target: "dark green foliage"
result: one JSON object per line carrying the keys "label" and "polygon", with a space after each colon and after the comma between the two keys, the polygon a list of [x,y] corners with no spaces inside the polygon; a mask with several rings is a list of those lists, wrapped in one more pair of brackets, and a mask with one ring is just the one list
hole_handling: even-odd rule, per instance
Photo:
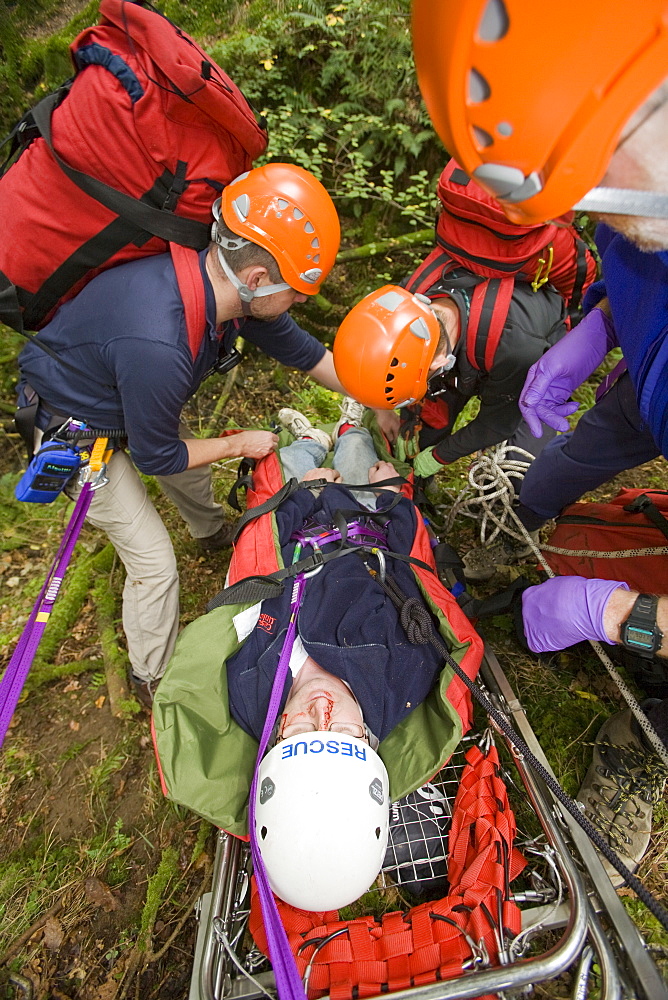
{"label": "dark green foliage", "polygon": [[18,0],[14,3],[0,0],[0,136],[4,136],[27,109],[73,74],[73,70],[68,51],[69,43],[81,29],[98,22],[98,0],[92,0],[71,20],[53,34],[41,34],[41,30],[50,17],[57,14],[61,5],[60,0]]}
{"label": "dark green foliage", "polygon": [[[212,55],[232,73],[254,105],[266,115],[270,126],[270,156],[293,160],[321,177],[345,212],[361,218],[359,237],[363,243],[377,236],[378,224],[403,215],[411,225],[430,223],[433,212],[430,180],[441,168],[444,155],[423,108],[415,76],[411,51],[408,0],[255,0],[230,7],[230,31],[209,46]],[[170,0],[164,5],[167,13],[180,6]]]}

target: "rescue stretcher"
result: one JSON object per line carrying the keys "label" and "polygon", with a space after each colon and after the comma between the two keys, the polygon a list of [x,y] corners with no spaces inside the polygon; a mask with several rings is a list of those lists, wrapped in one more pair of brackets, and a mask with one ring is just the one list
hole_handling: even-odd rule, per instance
{"label": "rescue stretcher", "polygon": [[[483,945],[472,941],[472,958],[459,976],[391,991],[400,1000],[447,1000],[494,995],[506,997],[531,995],[536,984],[566,976],[573,1000],[595,997],[599,1000],[668,1000],[668,990],[641,936],[623,906],[587,836],[559,804],[542,780],[508,744],[511,773],[506,767],[505,780],[530,803],[543,835],[516,843],[529,862],[522,891],[510,893],[521,910],[521,929],[511,941],[497,933],[498,964],[491,965]],[[256,1000],[277,995],[269,962],[248,935],[251,891],[250,846],[240,838],[218,831],[211,891],[203,895],[196,906],[198,928],[189,1000]],[[496,708],[502,712],[540,762],[550,769],[523,710],[491,649],[486,648],[479,680]],[[432,843],[418,867],[399,852],[387,860],[378,882],[394,893],[402,881],[402,867],[410,869],[411,884],[442,879],[447,852],[447,833],[442,823],[439,844]],[[464,737],[461,747],[432,781],[426,794],[433,813],[450,812],[468,746],[490,743],[490,728],[481,735]],[[308,995],[314,958],[322,942],[313,947],[302,978]],[[435,824],[429,823],[429,837]]]}

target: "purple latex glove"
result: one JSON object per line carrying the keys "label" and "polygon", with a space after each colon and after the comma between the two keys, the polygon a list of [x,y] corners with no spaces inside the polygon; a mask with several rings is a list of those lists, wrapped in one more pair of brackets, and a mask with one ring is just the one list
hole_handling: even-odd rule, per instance
{"label": "purple latex glove", "polygon": [[568,401],[572,393],[598,366],[607,354],[617,344],[612,322],[600,308],[593,308],[579,324],[552,347],[529,369],[519,401],[519,408],[533,436],[539,439],[542,435],[541,422],[559,431],[566,431],[570,428],[566,417],[576,411],[579,403]]}
{"label": "purple latex glove", "polygon": [[629,586],[624,582],[582,578],[578,576],[565,576],[550,579],[540,585],[529,587],[522,595],[522,610],[525,636],[530,649],[538,653],[563,649],[578,642],[591,639],[610,643],[603,625],[604,610],[611,595],[618,587],[629,591]]}

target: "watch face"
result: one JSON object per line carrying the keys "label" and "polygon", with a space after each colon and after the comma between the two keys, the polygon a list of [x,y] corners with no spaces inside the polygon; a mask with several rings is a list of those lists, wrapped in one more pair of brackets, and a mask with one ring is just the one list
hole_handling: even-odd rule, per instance
{"label": "watch face", "polygon": [[648,650],[653,650],[655,647],[655,636],[653,631],[636,626],[628,625],[626,630],[626,634],[625,638],[627,643]]}

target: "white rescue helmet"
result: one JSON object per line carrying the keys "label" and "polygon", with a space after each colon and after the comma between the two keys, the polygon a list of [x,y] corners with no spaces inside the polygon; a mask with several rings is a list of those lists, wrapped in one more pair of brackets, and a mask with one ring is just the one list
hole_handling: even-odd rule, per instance
{"label": "white rescue helmet", "polygon": [[376,752],[363,740],[330,732],[309,732],[290,737],[277,744],[261,761],[256,799],[255,832],[272,890],[285,902],[308,912],[338,909],[353,902],[369,888],[380,871],[387,846],[389,819],[389,780],[384,764]]}

